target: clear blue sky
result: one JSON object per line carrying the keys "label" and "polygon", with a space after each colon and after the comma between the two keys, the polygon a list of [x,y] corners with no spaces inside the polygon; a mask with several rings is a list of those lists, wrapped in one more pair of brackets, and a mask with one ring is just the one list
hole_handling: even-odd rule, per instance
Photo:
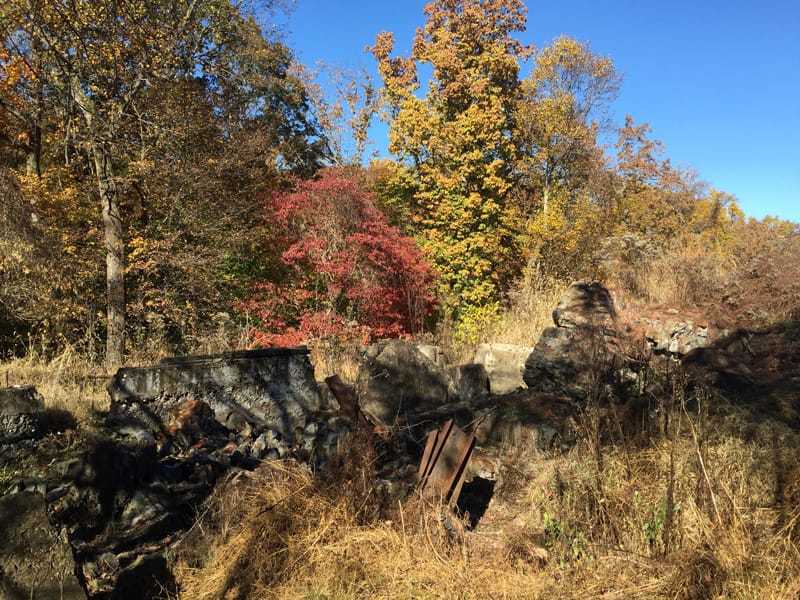
{"label": "clear blue sky", "polygon": [[[624,77],[622,91],[613,111],[619,123],[627,113],[652,125],[654,136],[662,140],[675,164],[694,167],[705,181],[738,197],[747,214],[758,217],[771,214],[800,222],[800,0],[694,0],[663,1],[606,0],[564,0],[545,2],[529,1],[528,31],[520,38],[541,48],[562,33],[590,43],[595,52],[611,57]],[[393,30],[400,50],[407,51],[415,28],[422,24],[424,0],[298,0],[286,21],[288,42],[307,66],[319,61],[345,68],[365,67],[375,74],[374,61],[363,51],[380,30]],[[386,128],[380,125],[373,130],[377,150],[386,155]]]}

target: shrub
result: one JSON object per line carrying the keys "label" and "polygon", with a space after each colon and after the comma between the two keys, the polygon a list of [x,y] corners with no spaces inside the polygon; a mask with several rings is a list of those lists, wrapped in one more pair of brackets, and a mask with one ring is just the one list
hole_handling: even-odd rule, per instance
{"label": "shrub", "polygon": [[315,339],[356,336],[366,338],[408,335],[422,330],[435,305],[432,293],[433,274],[412,239],[401,234],[376,207],[373,195],[365,191],[355,179],[342,171],[331,169],[323,172],[316,180],[299,182],[293,192],[274,195],[268,203],[269,216],[279,230],[274,240],[281,250],[280,270],[271,280],[258,282],[253,288],[251,296],[241,307],[257,319],[258,325],[253,332],[254,342],[267,345],[292,345]]}

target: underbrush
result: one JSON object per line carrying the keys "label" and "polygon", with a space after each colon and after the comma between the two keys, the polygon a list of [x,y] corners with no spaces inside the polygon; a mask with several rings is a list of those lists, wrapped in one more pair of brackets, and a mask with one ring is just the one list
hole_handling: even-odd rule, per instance
{"label": "underbrush", "polygon": [[502,483],[478,529],[467,532],[466,524],[415,497],[387,503],[368,466],[375,460],[367,440],[357,441],[326,476],[315,477],[302,465],[272,463],[218,492],[178,554],[178,578],[184,598],[354,599],[359,598],[561,598],[780,599],[798,597],[800,585],[800,433],[775,421],[755,421],[747,410],[677,377],[664,381],[665,394],[653,398],[645,410],[630,410],[598,395],[584,407],[577,421],[581,436],[576,446],[566,453],[542,453],[520,448],[503,465],[521,476]]}
{"label": "underbrush", "polygon": [[639,304],[702,312],[707,319],[720,322],[725,327],[745,327],[761,328],[797,318],[800,313],[800,235],[795,226],[785,231],[787,224],[766,221],[752,223],[722,247],[701,243],[676,245],[645,257],[627,253],[615,257],[601,269],[605,280],[622,296]]}
{"label": "underbrush", "polygon": [[570,282],[564,282],[547,278],[536,272],[528,272],[509,296],[509,307],[481,336],[481,342],[503,343],[527,346],[533,345],[544,329],[553,325],[553,311]]}
{"label": "underbrush", "polygon": [[183,598],[211,599],[224,598],[326,599],[365,598],[405,599],[410,598],[493,598],[512,597],[517,589],[534,591],[526,574],[509,570],[503,556],[474,558],[466,546],[443,527],[437,510],[410,503],[397,505],[388,518],[373,518],[365,522],[359,516],[358,503],[345,493],[332,493],[330,488],[320,488],[307,470],[297,465],[272,464],[260,470],[252,480],[216,500],[213,510],[198,522],[198,531],[214,531],[204,552],[181,556],[177,574]]}
{"label": "underbrush", "polygon": [[108,380],[103,366],[68,347],[53,357],[32,350],[24,357],[11,360],[0,363],[0,386],[35,386],[44,399],[46,408],[67,411],[80,421],[86,420],[95,409],[100,410],[108,407],[108,395],[105,387]]}

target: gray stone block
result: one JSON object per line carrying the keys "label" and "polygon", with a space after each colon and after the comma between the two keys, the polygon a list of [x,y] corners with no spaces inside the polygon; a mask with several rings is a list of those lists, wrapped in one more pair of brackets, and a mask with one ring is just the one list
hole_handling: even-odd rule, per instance
{"label": "gray stone block", "polygon": [[497,395],[510,393],[525,386],[523,375],[526,360],[532,351],[532,347],[492,343],[494,344],[482,344],[478,346],[473,362],[483,365],[488,376],[491,393]]}
{"label": "gray stone block", "polygon": [[477,401],[489,395],[490,388],[488,375],[483,365],[471,363],[462,365],[454,366],[448,368],[447,373],[449,381],[449,391],[451,396],[465,402],[472,402]]}
{"label": "gray stone block", "polygon": [[369,346],[364,353],[364,359],[358,373],[357,388],[361,409],[374,418],[386,424],[391,424],[400,416],[431,409],[448,402],[448,382],[443,370],[414,344],[401,340],[387,340]]}
{"label": "gray stone block", "polygon": [[206,402],[214,412],[216,420],[230,429],[238,431],[247,424],[260,429],[267,428],[275,430],[289,440],[293,439],[296,431],[305,427],[308,415],[322,409],[322,400],[306,348],[277,348],[215,355],[167,359],[152,367],[120,369],[108,386],[112,402],[111,418],[118,420],[127,416],[146,429],[157,430],[168,423],[180,405],[190,398]]}

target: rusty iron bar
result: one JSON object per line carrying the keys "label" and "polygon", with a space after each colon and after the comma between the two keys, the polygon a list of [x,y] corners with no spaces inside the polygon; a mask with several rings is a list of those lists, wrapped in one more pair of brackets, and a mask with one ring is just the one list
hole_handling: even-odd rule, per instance
{"label": "rusty iron bar", "polygon": [[457,500],[463,485],[466,474],[466,468],[473,452],[476,441],[474,433],[467,434],[450,420],[444,423],[440,429],[429,432],[418,473],[420,492],[423,496],[441,501],[449,506],[453,505]]}

